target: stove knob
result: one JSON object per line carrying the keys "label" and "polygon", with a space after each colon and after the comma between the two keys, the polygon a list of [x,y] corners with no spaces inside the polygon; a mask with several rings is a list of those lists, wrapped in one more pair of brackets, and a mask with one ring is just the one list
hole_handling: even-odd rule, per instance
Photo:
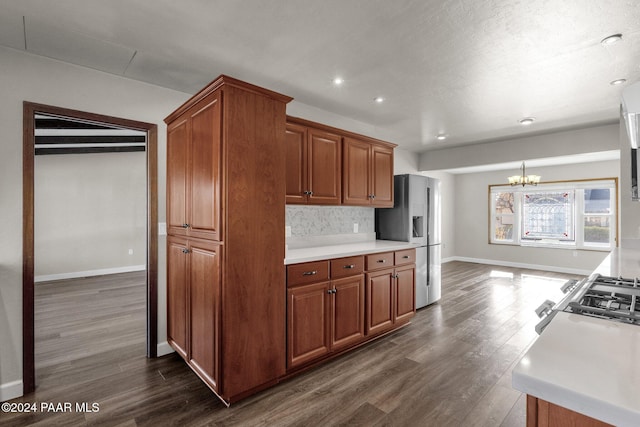
{"label": "stove knob", "polygon": [[561,287],[561,291],[566,294],[569,291],[573,289],[578,282],[579,281],[575,279],[571,279],[566,282]]}
{"label": "stove knob", "polygon": [[546,315],[547,315],[551,312],[553,307],[556,303],[550,300],[547,300],[539,306],[535,311],[539,318],[541,318]]}

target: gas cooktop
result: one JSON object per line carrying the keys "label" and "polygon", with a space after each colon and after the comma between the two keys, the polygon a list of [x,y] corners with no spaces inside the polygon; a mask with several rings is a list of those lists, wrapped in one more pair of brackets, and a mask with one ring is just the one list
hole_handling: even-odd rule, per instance
{"label": "gas cooktop", "polygon": [[564,311],[587,315],[630,323],[640,325],[640,305],[640,289],[637,278],[633,279],[628,279],[602,276],[596,275],[592,281],[588,281],[584,291],[580,293],[568,303],[568,307]]}
{"label": "gas cooktop", "polygon": [[589,278],[578,281],[569,281],[561,289],[568,294],[557,304],[547,300],[535,311],[542,320],[536,327],[536,331],[540,334],[558,311],[563,311],[637,325],[640,325],[640,284],[638,278],[630,279],[603,276],[598,274],[593,274]]}

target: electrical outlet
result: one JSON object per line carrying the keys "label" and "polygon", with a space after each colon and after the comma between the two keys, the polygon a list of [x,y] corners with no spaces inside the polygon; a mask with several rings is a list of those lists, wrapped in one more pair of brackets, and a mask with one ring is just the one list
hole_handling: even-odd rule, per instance
{"label": "electrical outlet", "polygon": [[158,235],[161,236],[167,235],[167,230],[166,223],[158,223]]}
{"label": "electrical outlet", "polygon": [[285,237],[291,237],[292,235],[292,233],[291,226],[285,226]]}
{"label": "electrical outlet", "polygon": [[353,231],[354,233],[358,233],[359,228],[359,224],[358,223],[354,223],[353,226]]}
{"label": "electrical outlet", "polygon": [[130,255],[133,255],[134,254],[134,250],[130,248],[128,251],[129,256]]}

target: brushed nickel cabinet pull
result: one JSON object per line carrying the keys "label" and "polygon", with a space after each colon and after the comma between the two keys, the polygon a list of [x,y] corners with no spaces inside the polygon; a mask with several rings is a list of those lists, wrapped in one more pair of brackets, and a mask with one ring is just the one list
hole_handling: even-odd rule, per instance
{"label": "brushed nickel cabinet pull", "polygon": [[306,271],[308,272],[303,272],[303,276],[307,276],[316,275],[317,273],[317,271]]}
{"label": "brushed nickel cabinet pull", "polygon": [[408,259],[411,257],[407,255],[406,255],[402,257],[404,258],[402,259]]}
{"label": "brushed nickel cabinet pull", "polygon": [[380,263],[384,263],[387,261],[385,259],[381,259],[376,262]]}
{"label": "brushed nickel cabinet pull", "polygon": [[347,269],[351,269],[355,268],[355,265],[351,264],[352,265],[344,265],[344,267],[342,268]]}

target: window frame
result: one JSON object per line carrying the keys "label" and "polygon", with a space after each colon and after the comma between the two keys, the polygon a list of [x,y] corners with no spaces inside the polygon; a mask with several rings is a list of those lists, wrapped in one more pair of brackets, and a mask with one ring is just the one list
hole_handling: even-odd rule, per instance
{"label": "window frame", "polygon": [[[507,184],[496,184],[488,186],[488,243],[494,245],[501,245],[561,249],[599,251],[609,251],[618,246],[619,211],[618,182],[618,177],[600,178],[560,181],[550,181],[539,184],[535,187],[518,185],[514,186]],[[533,240],[522,239],[522,228],[523,196],[530,191],[568,191],[575,192],[573,203],[574,240],[570,242],[549,239]],[[496,220],[504,215],[496,213],[496,197],[497,193],[514,193],[514,205],[512,239],[508,240],[496,240]],[[609,244],[598,244],[594,242],[584,242],[585,226],[585,219],[591,216],[608,216],[610,220]],[[611,211],[607,214],[591,213],[585,213],[584,190],[591,189],[602,189],[607,187],[612,194],[611,203]]]}

